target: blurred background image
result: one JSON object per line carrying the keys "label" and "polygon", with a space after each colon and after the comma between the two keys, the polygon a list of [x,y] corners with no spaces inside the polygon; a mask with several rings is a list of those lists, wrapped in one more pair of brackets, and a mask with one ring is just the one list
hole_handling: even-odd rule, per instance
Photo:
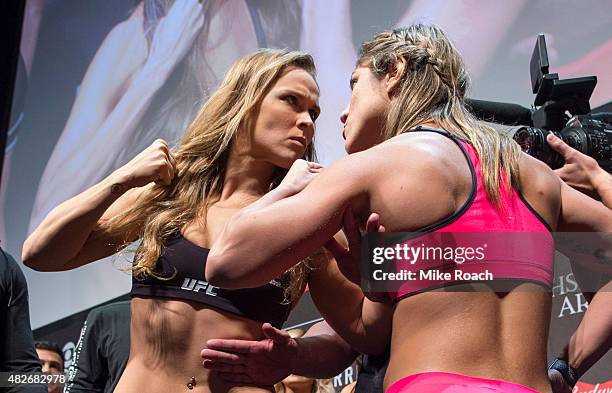
{"label": "blurred background image", "polygon": [[[340,114],[350,99],[349,81],[360,43],[377,31],[420,21],[437,23],[443,27],[464,56],[472,78],[473,88],[469,96],[477,99],[510,102],[529,107],[533,102],[528,66],[538,33],[545,33],[551,70],[563,78],[594,75],[599,79],[591,100],[592,108],[612,101],[612,15],[609,0],[574,1],[564,0],[530,2],[526,0],[495,2],[484,0],[385,0],[376,2],[364,0],[202,0],[26,0],[26,4],[17,76],[0,188],[0,239],[5,249],[18,257],[24,239],[56,205],[102,180],[159,137],[175,145],[196,112],[235,60],[261,47],[298,49],[311,53],[316,61],[322,113],[318,120],[315,142],[319,160],[326,166],[344,155]],[[43,274],[23,267],[29,286],[32,327],[50,335],[49,325],[130,292],[131,276],[122,269],[132,263],[128,252],[68,272]],[[555,296],[559,304],[553,322],[573,329],[585,310],[578,295],[566,288]],[[610,380],[611,362],[609,355],[589,374],[595,383]],[[302,306],[292,323],[307,322],[317,317],[316,312]],[[555,279],[566,283],[569,272],[560,272]],[[565,305],[565,296],[571,296],[572,312]],[[75,326],[82,324],[84,316],[72,320]],[[552,329],[562,335],[566,328]]]}

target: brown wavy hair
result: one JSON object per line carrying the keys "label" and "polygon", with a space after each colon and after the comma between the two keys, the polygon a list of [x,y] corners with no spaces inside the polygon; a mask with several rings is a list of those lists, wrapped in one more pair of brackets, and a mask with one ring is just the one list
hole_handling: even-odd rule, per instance
{"label": "brown wavy hair", "polygon": [[[230,68],[220,86],[204,104],[187,130],[174,154],[176,161],[176,176],[169,186],[155,185],[143,192],[133,207],[102,224],[102,229],[112,235],[122,236],[135,230],[142,241],[136,250],[132,273],[137,279],[150,275],[165,280],[172,277],[161,277],[154,272],[156,262],[163,251],[163,244],[170,236],[180,230],[187,224],[197,220],[206,226],[206,210],[221,196],[231,145],[239,132],[250,132],[254,126],[257,114],[262,101],[277,80],[291,67],[301,68],[315,77],[314,61],[310,55],[296,51],[263,49],[240,59]],[[306,262],[302,262],[288,272],[291,283],[286,291],[287,298],[294,300],[305,284]],[[277,186],[287,172],[285,168],[276,168],[270,188]],[[307,147],[304,158],[309,161],[317,160],[313,142]],[[122,248],[128,243],[126,238],[117,248]]]}
{"label": "brown wavy hair", "polygon": [[477,152],[482,167],[484,186],[489,198],[496,204],[500,202],[501,187],[518,187],[518,166],[521,148],[509,137],[498,133],[492,128],[478,121],[466,108],[464,99],[470,83],[464,62],[461,56],[440,27],[433,25],[415,24],[410,26],[380,33],[362,44],[358,61],[358,65],[367,67],[376,75],[381,78],[395,66],[399,58],[405,59],[406,63],[399,85],[388,110],[386,124],[383,134],[385,140],[410,130],[422,123],[433,120],[449,132],[471,143]]}

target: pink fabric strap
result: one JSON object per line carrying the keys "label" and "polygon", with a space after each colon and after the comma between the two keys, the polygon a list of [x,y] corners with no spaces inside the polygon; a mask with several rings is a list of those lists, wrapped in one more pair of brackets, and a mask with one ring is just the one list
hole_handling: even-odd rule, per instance
{"label": "pink fabric strap", "polygon": [[539,393],[538,391],[519,384],[499,380],[474,377],[454,373],[440,372],[426,372],[416,374],[402,378],[391,385],[386,391],[386,393],[498,393]]}

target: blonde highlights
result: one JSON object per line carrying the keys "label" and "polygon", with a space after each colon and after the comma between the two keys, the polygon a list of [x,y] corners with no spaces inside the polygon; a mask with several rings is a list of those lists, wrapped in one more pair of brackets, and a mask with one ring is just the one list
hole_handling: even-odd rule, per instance
{"label": "blonde highlights", "polygon": [[477,152],[481,164],[485,189],[489,197],[497,205],[501,197],[500,187],[518,187],[518,167],[520,148],[511,138],[501,135],[492,128],[478,121],[466,108],[464,100],[470,83],[466,68],[458,51],[448,39],[440,27],[433,25],[416,24],[407,27],[381,33],[362,44],[358,64],[367,67],[380,78],[397,67],[399,58],[403,58],[406,63],[400,81],[388,110],[386,124],[383,134],[385,140],[410,130],[418,125],[432,120],[449,132],[471,143]]}
{"label": "blonde highlights", "polygon": [[[158,258],[163,252],[163,243],[173,234],[180,230],[187,224],[197,220],[205,227],[206,209],[220,197],[224,183],[224,174],[231,146],[239,131],[250,133],[262,101],[277,80],[291,67],[301,68],[315,77],[315,66],[311,56],[297,51],[262,49],[239,60],[230,68],[220,86],[203,105],[181,139],[180,144],[174,153],[176,161],[176,174],[170,186],[155,185],[143,192],[133,207],[103,224],[103,229],[114,236],[129,233],[136,234],[143,239],[136,251],[132,272],[135,277],[140,278],[150,275],[162,279],[169,279],[155,274],[154,269]],[[278,184],[287,170],[278,167],[271,182],[271,188]],[[293,281],[305,273],[301,263],[289,272]],[[311,161],[315,160],[314,144],[310,143],[306,150],[304,159]],[[125,247],[125,242],[116,246]]]}

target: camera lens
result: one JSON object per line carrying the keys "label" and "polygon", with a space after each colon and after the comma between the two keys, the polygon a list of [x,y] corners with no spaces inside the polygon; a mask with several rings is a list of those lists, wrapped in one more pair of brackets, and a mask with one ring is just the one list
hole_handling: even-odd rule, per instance
{"label": "camera lens", "polygon": [[[551,167],[555,169],[561,167],[564,162],[563,158],[551,148],[546,140],[546,137],[550,131],[529,127],[523,127],[516,131],[513,137],[524,152],[544,162]],[[554,135],[561,136],[557,133],[553,132]]]}
{"label": "camera lens", "polygon": [[535,135],[530,127],[523,127],[518,130],[514,135],[514,140],[518,143],[521,148],[521,150],[530,155],[533,155],[537,148],[535,145]]}
{"label": "camera lens", "polygon": [[583,129],[579,126],[569,126],[561,131],[561,137],[564,141],[566,143],[573,148],[585,154],[589,154],[588,138],[586,134]]}

